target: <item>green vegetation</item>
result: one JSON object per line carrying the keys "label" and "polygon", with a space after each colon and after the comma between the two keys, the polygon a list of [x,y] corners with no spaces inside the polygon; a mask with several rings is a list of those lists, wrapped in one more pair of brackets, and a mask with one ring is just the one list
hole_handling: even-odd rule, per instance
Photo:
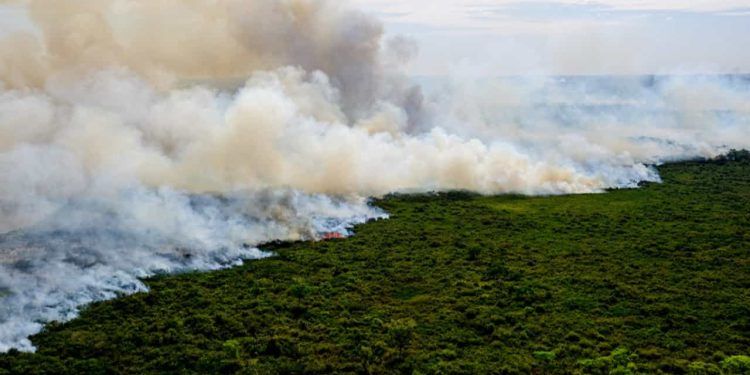
{"label": "green vegetation", "polygon": [[739,150],[731,149],[727,154],[717,157],[713,162],[723,163],[732,161],[733,162],[744,162],[742,163],[750,162],[750,151],[745,149]]}
{"label": "green vegetation", "polygon": [[517,196],[484,197],[466,193],[389,197],[376,203],[392,213],[392,218],[359,226],[354,237],[343,240],[275,245],[278,256],[222,271],[157,277],[147,281],[152,291],[91,305],[73,322],[50,325],[32,340],[39,349],[37,355],[12,352],[0,357],[0,373],[228,373],[263,374],[286,373],[362,373],[463,374],[544,373],[627,374],[643,373],[750,374],[750,283],[750,163],[736,158],[706,163],[696,162],[665,165],[659,169],[665,183],[599,194],[533,198]]}

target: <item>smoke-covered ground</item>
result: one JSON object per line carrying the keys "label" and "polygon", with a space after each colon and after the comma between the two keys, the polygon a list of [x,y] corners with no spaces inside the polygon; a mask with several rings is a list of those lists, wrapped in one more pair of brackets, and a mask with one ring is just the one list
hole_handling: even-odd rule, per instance
{"label": "smoke-covered ground", "polygon": [[592,192],[660,179],[650,163],[713,155],[750,144],[750,81],[742,76],[550,77],[490,79],[471,72],[424,81],[424,90],[400,68],[417,50],[405,37],[385,39],[379,22],[336,1],[290,0],[230,0],[218,5],[212,1],[79,1],[33,0],[12,2],[26,11],[35,31],[6,35],[0,42],[0,246],[0,352],[13,348],[33,350],[27,336],[39,331],[44,321],[71,319],[82,304],[145,289],[137,279],[154,273],[214,269],[264,255],[255,246],[276,239],[310,239],[328,231],[345,232],[350,226],[385,214],[366,205],[366,197],[395,192],[468,189],[486,193],[558,194]]}

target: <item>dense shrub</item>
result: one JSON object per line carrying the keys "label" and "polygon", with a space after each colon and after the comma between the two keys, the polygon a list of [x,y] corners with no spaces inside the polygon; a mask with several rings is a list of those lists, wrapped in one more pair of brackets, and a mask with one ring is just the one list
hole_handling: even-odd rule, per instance
{"label": "dense shrub", "polygon": [[356,236],[346,240],[269,244],[278,257],[248,262],[243,266],[221,271],[157,277],[147,280],[151,292],[90,305],[72,322],[51,324],[32,340],[39,350],[35,354],[12,352],[0,355],[0,374],[135,374],[164,373],[317,374],[340,373],[491,374],[630,374],[635,373],[748,374],[750,347],[750,307],[747,287],[750,283],[750,167],[744,152],[730,153],[723,161],[670,164],[658,167],[665,183],[599,194],[551,197],[483,196],[466,193],[393,195],[376,203],[392,214],[392,218],[356,227]]}
{"label": "dense shrub", "polygon": [[732,356],[725,359],[721,362],[721,366],[724,371],[729,374],[750,374],[750,356],[740,355],[735,355],[737,356]]}

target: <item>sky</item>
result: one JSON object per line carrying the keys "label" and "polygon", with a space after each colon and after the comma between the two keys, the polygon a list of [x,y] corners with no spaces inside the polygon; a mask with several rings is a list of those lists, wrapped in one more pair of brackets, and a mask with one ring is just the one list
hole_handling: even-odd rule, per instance
{"label": "sky", "polygon": [[481,75],[555,74],[681,74],[704,73],[750,73],[750,0],[611,0],[589,1],[560,0],[542,1],[486,0],[352,0],[355,4],[382,19],[388,34],[409,36],[419,44],[420,53],[409,69],[415,75],[441,75],[458,72]]}
{"label": "sky", "polygon": [[[400,35],[412,39],[419,46],[419,52],[408,67],[408,72],[417,76],[429,76],[455,74],[483,76],[511,75],[624,74],[750,73],[750,0],[601,0],[587,1],[565,0],[349,0],[355,5],[383,21],[388,36]],[[29,27],[18,7],[10,5],[0,5],[0,35]]]}

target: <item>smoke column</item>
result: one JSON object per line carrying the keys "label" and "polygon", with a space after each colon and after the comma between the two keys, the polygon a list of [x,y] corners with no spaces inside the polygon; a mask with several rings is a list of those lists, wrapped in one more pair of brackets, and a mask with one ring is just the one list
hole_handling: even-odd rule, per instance
{"label": "smoke column", "polygon": [[345,233],[351,226],[386,214],[367,205],[367,197],[397,192],[467,189],[488,193],[556,194],[594,192],[660,178],[650,165],[670,160],[712,155],[750,143],[750,85],[744,77],[640,77],[475,79],[458,75],[418,86],[410,83],[399,67],[415,53],[415,46],[405,38],[385,39],[380,23],[338,1],[290,0],[148,0],[32,0],[0,2],[24,8],[35,30],[4,35],[0,43],[0,349],[34,350],[27,336],[38,332],[46,321],[72,319],[83,304],[145,290],[138,278],[162,272],[216,269],[266,255],[255,247],[268,240],[311,239],[330,231]]}

